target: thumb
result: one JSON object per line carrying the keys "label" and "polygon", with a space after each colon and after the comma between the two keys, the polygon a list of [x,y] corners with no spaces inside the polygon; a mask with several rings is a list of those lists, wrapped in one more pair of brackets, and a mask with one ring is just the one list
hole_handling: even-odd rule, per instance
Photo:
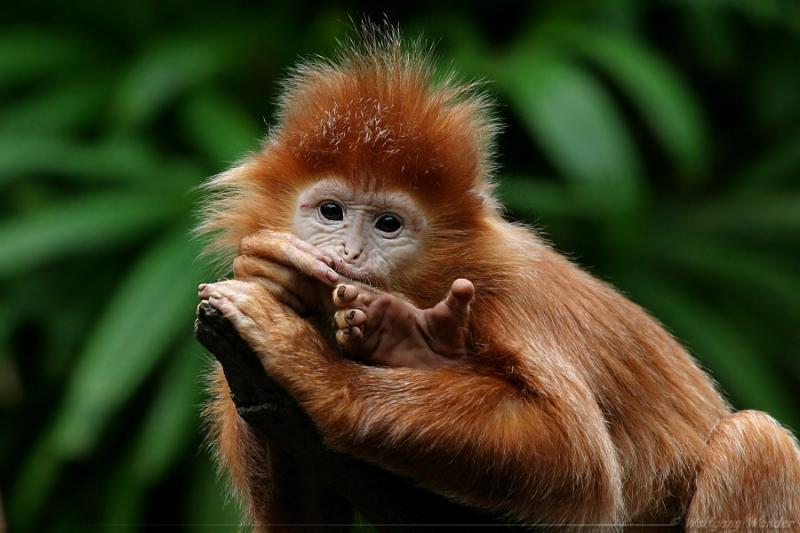
{"label": "thumb", "polygon": [[453,357],[466,354],[466,338],[470,315],[470,305],[474,298],[475,292],[474,285],[467,279],[457,279],[452,284],[447,296],[433,307],[424,311],[426,321],[428,341],[434,351]]}
{"label": "thumb", "polygon": [[444,301],[444,303],[448,308],[455,318],[462,322],[462,325],[465,325],[469,317],[470,305],[474,298],[475,292],[475,288],[472,282],[466,279],[458,278],[452,284],[450,290]]}

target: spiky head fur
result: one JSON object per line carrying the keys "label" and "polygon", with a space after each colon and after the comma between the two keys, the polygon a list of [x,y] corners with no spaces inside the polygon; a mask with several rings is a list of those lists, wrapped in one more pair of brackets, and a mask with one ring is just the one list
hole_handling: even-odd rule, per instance
{"label": "spiky head fur", "polygon": [[498,208],[492,196],[491,178],[494,167],[494,138],[497,127],[491,115],[489,101],[474,83],[458,83],[453,75],[437,76],[430,52],[419,41],[405,44],[396,28],[365,24],[355,39],[342,47],[333,59],[315,58],[296,66],[283,84],[276,121],[259,150],[234,168],[213,178],[205,187],[211,192],[198,232],[213,234],[210,248],[229,257],[242,237],[263,228],[286,231],[298,190],[316,180],[332,176],[347,181],[353,188],[397,189],[408,192],[435,215],[431,226],[456,232]]}

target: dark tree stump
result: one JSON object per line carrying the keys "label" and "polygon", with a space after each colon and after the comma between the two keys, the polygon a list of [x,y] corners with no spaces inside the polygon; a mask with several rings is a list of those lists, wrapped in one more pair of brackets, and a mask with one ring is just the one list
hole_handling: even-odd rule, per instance
{"label": "dark tree stump", "polygon": [[484,512],[453,503],[441,496],[416,486],[411,480],[402,478],[371,464],[327,448],[313,422],[292,397],[265,372],[256,354],[240,337],[231,323],[209,304],[200,304],[195,325],[195,336],[221,363],[239,414],[256,432],[268,438],[270,442],[295,459],[309,466],[335,492],[343,497],[368,520],[373,524],[408,529],[415,525],[452,525],[481,524],[500,529],[507,528],[500,521]]}

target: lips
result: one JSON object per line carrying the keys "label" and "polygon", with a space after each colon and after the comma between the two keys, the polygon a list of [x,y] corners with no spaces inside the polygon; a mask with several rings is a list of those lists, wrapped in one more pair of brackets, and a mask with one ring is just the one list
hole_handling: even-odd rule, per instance
{"label": "lips", "polygon": [[333,269],[344,276],[351,280],[360,282],[369,285],[374,285],[374,278],[360,270],[355,268],[341,260],[334,262]]}

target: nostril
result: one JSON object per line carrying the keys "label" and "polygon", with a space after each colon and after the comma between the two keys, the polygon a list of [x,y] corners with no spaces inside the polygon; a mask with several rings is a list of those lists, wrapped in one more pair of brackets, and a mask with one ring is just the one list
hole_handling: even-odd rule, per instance
{"label": "nostril", "polygon": [[362,254],[364,248],[361,243],[355,242],[342,242],[337,248],[339,252],[340,257],[349,261],[357,260]]}
{"label": "nostril", "polygon": [[361,247],[357,246],[351,246],[349,249],[347,244],[343,243],[340,248],[341,250],[341,256],[345,258],[352,259],[357,259],[361,255],[362,251]]}

